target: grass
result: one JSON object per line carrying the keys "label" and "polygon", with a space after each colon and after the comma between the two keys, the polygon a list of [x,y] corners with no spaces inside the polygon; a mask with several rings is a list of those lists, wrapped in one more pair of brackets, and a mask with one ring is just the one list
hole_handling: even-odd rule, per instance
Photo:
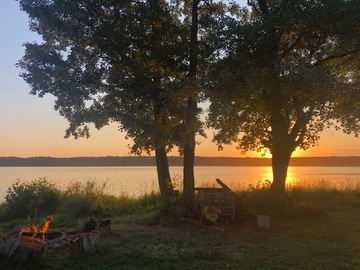
{"label": "grass", "polygon": [[[25,264],[15,264],[10,260],[1,258],[1,269],[55,269],[122,269],[126,270],[137,269],[275,269],[360,269],[360,188],[337,188],[331,185],[311,186],[300,186],[289,187],[289,194],[302,214],[272,216],[269,230],[257,229],[254,218],[227,224],[203,225],[196,221],[165,216],[157,207],[143,208],[143,210],[120,211],[111,216],[112,222],[112,231],[109,236],[102,237],[95,255],[78,255],[67,258],[59,258],[48,253],[40,262],[29,262]],[[9,234],[12,226],[28,220],[2,221],[0,229],[3,236]],[[135,205],[148,205],[154,202],[153,196],[130,203],[132,210]],[[58,221],[52,229],[64,229]],[[246,199],[252,201],[255,197]]]}

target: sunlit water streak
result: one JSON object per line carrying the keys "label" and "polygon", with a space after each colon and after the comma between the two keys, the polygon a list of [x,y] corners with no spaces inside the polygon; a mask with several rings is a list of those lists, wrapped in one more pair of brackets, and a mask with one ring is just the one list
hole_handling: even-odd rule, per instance
{"label": "sunlit water streak", "polygon": [[[84,183],[89,180],[94,181],[101,186],[105,183],[105,193],[116,196],[123,195],[137,197],[153,191],[157,193],[158,189],[156,167],[0,167],[0,202],[4,200],[7,189],[18,180],[22,182],[27,182],[46,177],[46,179],[55,184],[55,186],[61,190],[66,189],[71,183],[78,182]],[[272,171],[271,167],[259,166],[246,167],[236,166],[218,166],[208,167],[195,167],[195,180],[196,186],[217,186],[215,179],[218,178],[235,190],[247,188],[251,184],[255,184],[262,180],[272,180]],[[287,183],[290,185],[298,184],[305,185],[323,185],[324,183],[341,188],[360,186],[360,167],[289,167]],[[176,188],[181,190],[182,182],[182,167],[171,167],[170,169]]]}

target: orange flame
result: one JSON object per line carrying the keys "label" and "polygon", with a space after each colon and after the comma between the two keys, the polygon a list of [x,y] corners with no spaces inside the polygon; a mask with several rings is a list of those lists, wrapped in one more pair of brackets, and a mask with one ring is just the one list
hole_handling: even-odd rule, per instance
{"label": "orange flame", "polygon": [[30,230],[32,232],[38,232],[39,230],[39,225],[37,224],[32,224]]}
{"label": "orange flame", "polygon": [[42,235],[43,240],[45,238],[45,233],[47,232],[50,226],[50,224],[53,220],[53,215],[51,215],[44,219],[44,223],[41,229],[39,224],[35,224],[29,225],[23,228],[22,231],[22,232],[33,233],[32,237],[39,237],[38,233],[40,233],[44,234],[44,235]]}
{"label": "orange flame", "polygon": [[53,220],[53,215],[48,216],[45,220],[44,218],[44,224],[41,230],[40,231],[40,232],[45,233],[47,232],[50,226],[50,224]]}

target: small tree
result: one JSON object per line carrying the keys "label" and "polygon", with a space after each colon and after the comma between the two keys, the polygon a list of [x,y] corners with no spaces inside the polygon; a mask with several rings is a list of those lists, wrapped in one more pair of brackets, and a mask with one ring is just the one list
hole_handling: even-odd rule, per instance
{"label": "small tree", "polygon": [[209,95],[211,102],[208,124],[219,131],[214,138],[219,144],[237,142],[240,150],[270,151],[272,155],[273,180],[271,190],[274,199],[282,201],[286,195],[285,188],[288,164],[292,154],[297,147],[304,150],[316,145],[323,130],[330,127],[359,134],[360,128],[359,62],[360,44],[359,32],[360,24],[359,10],[360,6],[358,1],[333,0],[317,1],[249,0],[252,11],[243,13],[240,21],[220,34],[226,37],[227,42],[222,49],[222,55],[218,59]]}

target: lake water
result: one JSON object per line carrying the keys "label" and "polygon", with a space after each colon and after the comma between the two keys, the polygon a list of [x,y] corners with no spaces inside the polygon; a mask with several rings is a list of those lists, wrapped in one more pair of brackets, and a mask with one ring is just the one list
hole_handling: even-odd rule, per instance
{"label": "lake water", "polygon": [[[158,191],[157,176],[155,167],[0,167],[0,202],[4,200],[7,189],[18,180],[22,182],[27,182],[46,177],[46,179],[55,184],[56,187],[62,190],[66,189],[71,183],[78,182],[84,182],[91,180],[99,184],[99,188],[106,182],[105,192],[112,195],[125,195],[137,197],[153,191]],[[272,171],[271,167],[254,166],[250,167],[233,166],[205,167],[195,167],[195,186],[217,186],[215,179],[219,178],[231,188],[236,190],[248,187],[249,184],[255,184],[262,180],[272,180]],[[341,188],[360,186],[360,167],[289,167],[287,183],[292,184],[325,185],[335,185]],[[175,185],[177,189],[181,189],[182,167],[170,167],[171,176],[175,179]]]}

